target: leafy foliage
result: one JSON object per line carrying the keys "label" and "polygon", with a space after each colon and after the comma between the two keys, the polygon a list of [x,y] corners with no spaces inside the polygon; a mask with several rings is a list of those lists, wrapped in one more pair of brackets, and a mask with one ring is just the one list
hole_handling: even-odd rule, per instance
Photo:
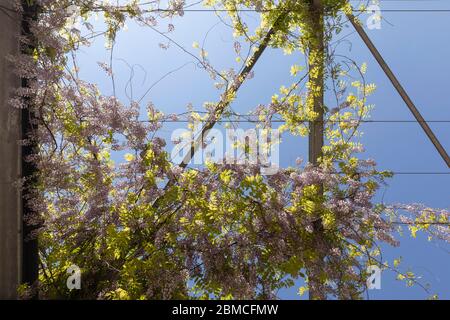
{"label": "leafy foliage", "polygon": [[[319,40],[312,19],[311,4],[307,1],[285,0],[206,0],[203,6],[225,10],[220,11],[233,27],[234,49],[243,67],[251,65],[253,55],[244,56],[242,47],[247,45],[250,53],[270,47],[282,49],[287,55],[298,51],[307,57],[306,66],[294,65],[286,72],[294,82],[282,87],[266,105],[261,105],[252,112],[260,121],[258,125],[268,129],[275,118],[285,120],[282,130],[305,136],[309,134],[307,123],[317,119],[313,100],[326,85],[336,101],[325,106],[325,135],[327,142],[318,166],[306,165],[282,169],[274,176],[261,176],[258,166],[208,163],[201,169],[179,167],[171,162],[163,139],[157,136],[163,122],[176,116],[163,114],[151,103],[147,105],[148,122],[140,121],[140,103],[136,100],[127,105],[115,97],[102,95],[98,87],[79,78],[76,52],[100,34],[92,22],[92,16],[101,13],[106,27],[104,34],[108,50],[113,50],[116,36],[130,19],[147,28],[157,29],[161,21],[183,16],[184,0],[171,0],[164,11],[158,10],[159,0],[145,5],[133,0],[120,5],[97,1],[39,0],[40,18],[32,27],[40,45],[33,54],[14,58],[17,73],[34,81],[28,91],[19,93],[13,104],[21,107],[21,98],[32,96],[39,123],[36,135],[41,150],[32,159],[39,167],[39,182],[35,191],[34,208],[38,214],[41,267],[38,289],[43,298],[109,299],[276,298],[277,289],[293,286],[298,278],[306,278],[313,272],[321,278],[323,295],[347,299],[361,297],[366,287],[366,266],[375,264],[387,268],[378,258],[380,241],[398,245],[393,235],[399,221],[408,225],[413,236],[420,230],[429,232],[430,236],[448,240],[448,213],[416,205],[411,206],[375,204],[373,198],[379,187],[393,174],[377,169],[374,161],[361,159],[356,155],[363,150],[358,140],[360,121],[368,117],[372,106],[367,103],[367,96],[374,91],[375,85],[365,83],[366,65],[359,66],[349,58],[338,58],[330,45],[322,51],[315,50]],[[222,94],[222,104],[208,103],[206,107],[207,116],[229,116],[225,107],[233,102],[241,83],[251,78],[249,73],[239,79],[237,71],[215,71],[200,43],[194,42],[194,49],[201,50],[197,62],[211,77]],[[323,0],[325,43],[342,30],[341,12],[352,10],[344,0]],[[72,263],[82,268],[82,287],[80,291],[68,291],[66,270]],[[238,9],[251,9],[259,12],[260,25],[251,31]],[[105,62],[101,67],[114,82],[114,69]],[[115,163],[112,154],[125,151],[125,162]],[[415,275],[399,273],[398,277],[416,283]],[[267,45],[260,46],[267,34],[271,34]],[[316,80],[324,76],[326,83],[319,86]],[[318,227],[322,230],[320,240],[314,235]],[[310,288],[301,286],[298,293],[303,294]],[[325,73],[320,75],[319,64],[325,65]]]}

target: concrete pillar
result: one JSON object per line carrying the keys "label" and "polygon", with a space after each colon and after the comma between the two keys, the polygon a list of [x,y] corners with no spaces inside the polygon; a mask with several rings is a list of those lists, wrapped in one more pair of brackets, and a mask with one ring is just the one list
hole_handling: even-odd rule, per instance
{"label": "concrete pillar", "polygon": [[12,73],[11,63],[5,58],[9,55],[16,55],[19,49],[18,36],[20,29],[20,17],[12,11],[12,0],[0,0],[0,120],[0,299],[17,299],[17,288],[21,281],[21,256],[22,238],[21,231],[22,227],[21,202],[21,196],[14,183],[21,177],[21,148],[19,144],[21,137],[21,112],[10,106],[9,101],[14,93],[14,89],[20,87],[20,79]]}

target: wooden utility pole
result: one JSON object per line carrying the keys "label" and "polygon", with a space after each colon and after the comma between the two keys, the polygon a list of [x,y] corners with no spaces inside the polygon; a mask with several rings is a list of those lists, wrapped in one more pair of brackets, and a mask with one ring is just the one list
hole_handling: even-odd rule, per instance
{"label": "wooden utility pole", "polygon": [[12,71],[12,66],[7,57],[11,55],[17,55],[19,51],[20,17],[13,9],[13,1],[7,0],[0,0],[1,7],[0,14],[0,58],[0,184],[0,299],[16,299],[18,286],[21,282],[22,248],[22,221],[21,194],[19,189],[16,185],[21,176],[21,148],[19,142],[21,138],[21,110],[13,108],[9,103],[10,99],[14,97],[15,91],[20,85],[20,79]]}
{"label": "wooden utility pole", "polygon": [[[310,121],[309,146],[309,162],[315,166],[319,165],[319,160],[322,156],[322,148],[324,144],[324,85],[325,55],[324,24],[323,8],[321,0],[312,0],[310,10],[312,37],[309,44],[309,55],[308,59],[309,69],[309,88],[308,107],[314,111],[317,115],[314,121]],[[317,255],[316,260],[308,272],[309,288],[309,298],[313,300],[326,299],[323,293],[323,283],[321,275],[323,271],[321,267],[324,258],[324,254],[321,250],[322,246],[320,245],[324,240],[322,221],[320,217],[320,212],[315,213],[316,219],[313,224],[313,246]],[[318,187],[318,196],[322,197],[323,191],[323,184]],[[320,202],[315,209],[320,210]]]}

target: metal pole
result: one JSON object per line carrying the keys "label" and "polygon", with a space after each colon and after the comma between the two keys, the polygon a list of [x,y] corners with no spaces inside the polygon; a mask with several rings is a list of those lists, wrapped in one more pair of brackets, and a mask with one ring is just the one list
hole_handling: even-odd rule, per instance
{"label": "metal pole", "polygon": [[407,93],[394,74],[377,49],[370,39],[367,34],[352,14],[347,14],[347,17],[354,27],[372,54],[391,82],[406,104],[419,124],[422,128],[439,153],[449,168],[450,168],[450,158],[448,154],[423,117]]}
{"label": "metal pole", "polygon": [[[38,267],[39,263],[38,248],[38,241],[36,233],[38,226],[36,223],[31,221],[37,213],[33,211],[32,206],[30,206],[29,201],[32,196],[32,192],[36,182],[36,175],[37,169],[34,163],[29,161],[28,157],[36,153],[37,149],[36,142],[33,137],[33,133],[37,128],[36,117],[33,108],[31,99],[25,98],[25,108],[22,109],[21,117],[22,133],[22,139],[30,142],[22,146],[22,176],[25,181],[22,192],[23,235],[22,242],[23,249],[22,266],[22,283],[32,286],[36,285],[38,280]],[[23,15],[22,18],[22,36],[28,38],[29,44],[22,48],[22,54],[32,54],[36,46],[34,37],[30,29],[30,22],[37,19],[38,8],[36,1],[22,0]],[[22,78],[22,87],[28,87],[30,79]],[[33,290],[32,298],[37,298],[37,291]]]}
{"label": "metal pole", "polygon": [[21,149],[19,143],[21,136],[21,111],[11,106],[9,102],[14,96],[14,90],[20,86],[20,79],[11,72],[12,66],[7,59],[7,55],[15,55],[19,52],[18,37],[20,33],[20,15],[13,10],[13,1],[7,0],[0,0],[0,6],[5,9],[0,11],[0,54],[0,170],[0,299],[17,299],[17,287],[21,281],[21,203],[20,190],[15,186],[21,175]]}
{"label": "metal pole", "polygon": [[[309,57],[310,84],[314,87],[309,89],[312,96],[312,109],[317,115],[316,119],[310,122],[309,147],[309,162],[317,166],[322,155],[322,148],[324,145],[324,74],[325,52],[323,9],[321,0],[313,0],[311,6],[311,30],[316,33],[311,41]],[[320,212],[316,213],[317,218],[313,224],[313,246],[316,250],[318,254],[317,259],[308,273],[309,287],[309,300],[327,299],[323,294],[323,284],[321,280],[321,274],[323,271],[321,267],[324,257],[324,253],[320,251],[320,244],[324,239],[322,221],[320,217]],[[320,197],[323,193],[323,185],[319,185],[318,194]]]}

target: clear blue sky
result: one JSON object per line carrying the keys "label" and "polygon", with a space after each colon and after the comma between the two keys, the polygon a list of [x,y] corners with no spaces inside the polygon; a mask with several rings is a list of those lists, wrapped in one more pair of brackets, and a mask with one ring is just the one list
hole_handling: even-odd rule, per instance
{"label": "clear blue sky", "polygon": [[[419,12],[385,12],[381,30],[368,30],[369,35],[427,120],[450,120],[450,99],[449,95],[450,71],[450,12],[433,13]],[[130,24],[129,31],[120,33],[114,53],[114,61],[118,96],[126,103],[124,88],[129,76],[129,69],[120,59],[125,59],[129,65],[136,65],[134,83],[134,97],[139,97],[155,82],[169,72],[186,64],[183,68],[169,75],[152,89],[142,102],[151,101],[161,110],[168,113],[180,113],[185,111],[188,102],[199,108],[206,101],[217,101],[219,93],[213,86],[207,74],[192,63],[193,59],[173,45],[166,52],[158,47],[159,42],[166,43],[165,39],[148,29],[142,29]],[[368,123],[363,125],[365,147],[367,156],[375,159],[381,168],[398,172],[450,172],[441,158],[417,123]],[[393,259],[402,256],[404,271],[409,267],[431,285],[431,291],[446,299],[450,299],[450,246],[444,243],[428,242],[421,235],[417,241],[403,235],[401,248],[385,247],[383,258],[391,263]],[[230,29],[221,24],[213,13],[199,12],[186,12],[184,17],[173,20],[176,30],[171,36],[190,51],[197,52],[191,47],[194,41],[201,43],[209,30],[205,46],[213,65],[219,69],[238,67],[232,47],[234,41]],[[281,51],[272,50],[265,52],[255,69],[255,78],[243,86],[233,107],[235,111],[244,113],[261,103],[267,103],[273,93],[277,93],[280,86],[290,84],[289,67],[295,63],[302,65],[304,60],[300,55],[285,56]],[[423,203],[431,207],[450,209],[450,175],[405,175],[394,176],[386,189],[382,189],[378,199],[383,195],[386,203]],[[371,119],[378,120],[414,120],[412,115],[361,41],[349,25],[340,35],[350,34],[347,39],[352,43],[351,48],[347,47],[347,54],[357,61],[368,63],[367,80],[377,84],[377,91],[369,99],[376,106]],[[370,299],[422,299],[427,297],[426,293],[419,287],[406,288],[404,283],[395,280],[395,274],[385,271],[382,277],[382,289],[369,291]],[[105,93],[111,93],[111,82],[105,81],[95,61],[109,61],[101,40],[97,45],[83,51],[80,57],[81,74],[90,80],[99,83]],[[285,136],[281,148],[281,166],[293,165],[297,157],[307,158],[307,139]],[[450,0],[406,1],[381,0],[381,9],[450,9]],[[450,123],[430,123],[432,129],[450,154]],[[298,299],[297,287],[281,292],[281,298]],[[169,124],[162,131],[169,138],[172,129],[184,124]],[[146,71],[145,79],[142,69]]]}

